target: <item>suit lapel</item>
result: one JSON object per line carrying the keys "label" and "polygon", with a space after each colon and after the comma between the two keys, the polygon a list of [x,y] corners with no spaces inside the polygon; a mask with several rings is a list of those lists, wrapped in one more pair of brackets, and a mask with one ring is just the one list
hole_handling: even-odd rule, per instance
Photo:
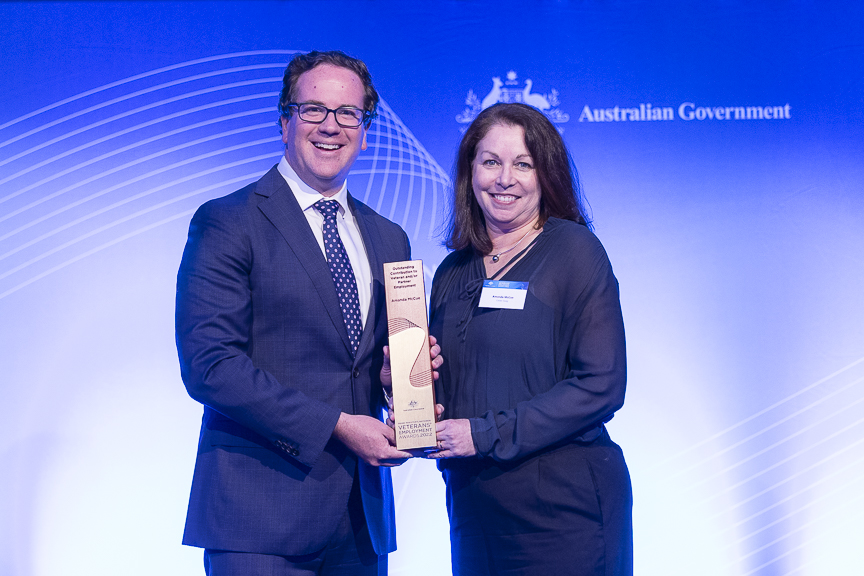
{"label": "suit lapel", "polygon": [[300,262],[317,291],[334,326],[350,354],[351,346],[339,304],[335,286],[327,263],[305,217],[290,188],[275,166],[260,180],[255,192],[264,197],[258,207],[283,237]]}

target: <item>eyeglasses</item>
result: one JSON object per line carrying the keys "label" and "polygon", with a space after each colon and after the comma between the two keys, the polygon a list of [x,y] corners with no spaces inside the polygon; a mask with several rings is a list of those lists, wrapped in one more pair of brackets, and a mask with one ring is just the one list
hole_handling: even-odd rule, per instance
{"label": "eyeglasses", "polygon": [[321,124],[326,120],[328,114],[332,112],[338,125],[343,127],[354,128],[358,127],[369,118],[370,112],[352,107],[340,107],[336,109],[330,109],[322,105],[310,103],[288,103],[287,108],[295,107],[301,120],[308,123]]}

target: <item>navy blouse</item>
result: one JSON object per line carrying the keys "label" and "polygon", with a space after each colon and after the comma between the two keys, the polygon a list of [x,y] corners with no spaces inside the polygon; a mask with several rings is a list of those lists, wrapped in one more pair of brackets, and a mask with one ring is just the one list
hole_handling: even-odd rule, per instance
{"label": "navy blouse", "polygon": [[445,406],[444,419],[470,418],[472,436],[479,456],[504,462],[519,459],[543,449],[577,440],[591,441],[600,434],[602,425],[623,405],[626,381],[625,339],[617,282],[603,246],[588,228],[570,221],[551,218],[532,247],[501,279],[530,283],[523,310],[478,308],[482,283],[486,276],[482,257],[470,248],[449,254],[435,273],[430,302],[430,333],[438,338],[445,361],[436,384],[437,401]]}

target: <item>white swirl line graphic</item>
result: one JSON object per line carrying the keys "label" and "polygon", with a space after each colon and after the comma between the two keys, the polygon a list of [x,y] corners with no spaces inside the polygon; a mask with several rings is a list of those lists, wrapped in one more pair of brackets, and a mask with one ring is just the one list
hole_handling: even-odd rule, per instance
{"label": "white swirl line graphic", "polygon": [[[127,186],[132,183],[160,174],[175,167],[186,165],[190,162],[213,156],[213,152],[174,165],[170,165],[104,189],[66,205],[27,223],[0,238],[2,240],[71,209],[78,206]],[[203,138],[149,155],[123,165],[113,168],[76,183],[59,191],[51,196],[58,196],[66,192],[92,182],[136,164],[205,142],[215,140],[226,136],[270,126],[270,124],[258,125],[225,132]],[[31,240],[4,254],[0,255],[1,260],[59,232],[103,212],[109,208],[103,208],[66,224],[57,227],[37,238]],[[142,193],[127,198],[123,201],[115,203],[111,207],[116,207],[146,195]],[[247,143],[253,145],[272,142],[276,139],[264,139]]]}
{"label": "white swirl line graphic", "polygon": [[[143,73],[113,82],[78,94],[36,110],[0,125],[1,130],[38,115],[47,112],[89,96],[139,80],[191,66],[228,59],[264,55],[292,55],[302,52],[295,50],[257,50],[225,54],[202,58],[172,65]],[[282,63],[283,68],[288,63]],[[0,147],[5,146],[4,142]]]}
{"label": "white swirl line graphic", "polygon": [[[13,230],[3,230],[0,241],[22,238],[16,243],[5,246],[0,258],[8,267],[0,269],[0,279],[13,282],[0,287],[3,297],[99,250],[87,249],[84,241],[113,230],[123,239],[122,226],[165,206],[176,205],[186,215],[190,211],[176,202],[212,190],[227,190],[227,185],[251,177],[231,172],[241,166],[278,158],[279,153],[262,154],[198,171],[194,174],[156,186],[162,174],[245,148],[273,145],[276,151],[281,148],[276,130],[276,97],[282,78],[245,78],[241,75],[274,68],[284,69],[285,62],[241,65],[198,73],[192,64],[261,54],[291,54],[297,51],[264,51],[201,59],[145,73],[81,93],[3,124],[0,135],[21,122],[53,113],[102,91],[109,97],[105,102],[89,103],[83,110],[66,111],[61,118],[49,118],[38,127],[4,139],[2,146],[28,144],[24,150],[14,150],[1,164],[10,168],[13,161],[26,162],[12,173],[0,174],[0,183],[22,182],[0,201],[16,201],[0,218],[0,222],[13,222]],[[349,185],[367,189],[364,202],[384,207],[385,215],[402,220],[401,224],[415,240],[428,221],[430,238],[437,220],[438,195],[450,184],[446,174],[382,99],[379,120],[372,124],[368,154],[361,154],[350,173]],[[126,94],[110,94],[104,91],[142,79],[158,79],[162,72],[181,69],[196,73],[142,87]],[[212,86],[193,86],[190,82],[222,77],[233,72],[240,74],[239,81]],[[272,112],[274,121],[241,127],[232,124],[235,120]],[[165,197],[171,186],[177,186],[202,178],[194,193]],[[146,166],[163,158],[168,160],[198,146],[204,148],[199,155],[162,165]],[[182,126],[183,116],[206,113],[223,108],[221,115]],[[195,101],[226,90],[241,90],[241,95],[212,102]],[[196,129],[209,131],[224,125],[224,129],[184,142],[182,135]],[[36,263],[51,262],[48,257],[69,252],[65,258],[48,270],[40,270]],[[273,108],[242,108],[268,97],[273,97]],[[106,131],[113,123],[134,120],[135,113],[144,115],[138,123]],[[274,90],[242,95],[243,89],[272,84]],[[155,96],[170,86],[174,93],[153,102],[134,100]],[[150,204],[130,214],[123,209],[148,197]],[[87,224],[107,215],[114,215],[96,229],[86,229]],[[274,131],[273,137],[242,141],[270,128]],[[62,135],[44,130],[52,126],[68,127]],[[129,102],[131,110],[119,111],[110,107]],[[73,238],[61,236],[77,227],[83,227]],[[225,173],[224,180],[211,182],[215,173]],[[224,145],[210,151],[206,147],[222,140]],[[12,259],[36,248],[21,262]],[[256,178],[267,169],[262,165],[253,172]],[[35,136],[50,136],[42,142],[32,142]],[[155,118],[147,116],[161,109],[165,112]],[[72,253],[75,246],[82,246],[83,254]],[[66,147],[54,153],[48,150],[57,145]],[[38,174],[36,181],[25,181],[30,174]],[[172,87],[189,88],[183,95]],[[101,244],[107,247],[117,243],[113,240]],[[137,149],[148,152],[135,158]],[[114,165],[100,165],[116,158]],[[153,229],[150,224],[136,231]],[[108,180],[119,175],[121,182]],[[76,119],[87,121],[76,125]]]}
{"label": "white swirl line graphic", "polygon": [[861,383],[864,378],[859,378],[832,392],[827,393],[823,395],[818,399],[804,407],[778,420],[741,440],[722,449],[715,451],[709,456],[695,463],[690,466],[670,475],[670,478],[679,476],[707,463],[732,450],[762,435],[788,421],[812,409],[817,407],[831,398]]}
{"label": "white swirl line graphic", "polygon": [[[106,125],[117,120],[123,119],[142,112],[198,96],[232,88],[272,82],[273,78],[227,84],[190,92],[145,105],[130,111],[125,111],[97,121],[80,128],[71,131],[14,155],[0,162],[1,166],[57,143],[61,142],[71,137],[88,131],[100,126]],[[11,197],[0,198],[0,203],[4,202]],[[5,183],[8,179],[0,180],[0,184]],[[62,123],[66,119],[56,121]]]}
{"label": "white swirl line graphic", "polygon": [[[116,104],[130,100],[139,96],[150,94],[154,92],[186,83],[221,75],[265,68],[278,68],[280,64],[268,64],[255,66],[230,68],[186,77],[134,92],[67,115],[59,119],[52,121],[0,143],[1,148],[25,138],[43,131],[48,128],[60,125],[71,120]],[[235,87],[264,82],[272,82],[273,78],[266,78],[237,83]],[[32,151],[28,150],[1,162],[1,166]],[[170,99],[135,111],[137,112],[167,102],[174,101]],[[196,91],[176,98],[181,99],[190,95],[197,95]],[[98,125],[117,118],[113,117],[94,125]],[[199,93],[208,93],[207,89]]]}
{"label": "white swirl line graphic", "polygon": [[[735,504],[713,515],[706,517],[710,520],[716,519],[733,511],[761,496],[762,496],[778,488],[807,473],[817,469],[842,455],[856,447],[864,443],[864,438],[853,443],[849,444],[818,461],[813,463],[806,467],[799,470],[795,473],[784,477],[784,479],[758,492],[752,494],[748,497],[743,499],[737,500]],[[721,494],[716,494],[699,503],[700,504],[716,499]],[[846,470],[850,465],[843,468],[842,470]]]}
{"label": "white swirl line graphic", "polygon": [[[275,96],[275,93],[269,92],[229,99],[187,109],[146,121],[124,129],[116,131],[68,150],[53,155],[49,158],[35,164],[30,165],[26,168],[1,180],[0,185],[8,182],[58,160],[127,134],[193,113],[212,109],[222,106]],[[213,123],[242,117],[256,113],[273,113],[272,106],[229,115],[185,126],[176,130],[162,133],[153,137],[138,141],[129,146],[115,150],[105,155],[93,159],[21,189],[11,196],[0,200],[2,202],[24,193],[37,186],[69,173],[79,167],[84,166],[127,150],[196,128],[206,126]]]}
{"label": "white swirl line graphic", "polygon": [[[793,529],[787,531],[781,536],[740,557],[726,566],[730,567],[778,543],[788,539],[797,533],[804,531],[812,525],[815,521],[864,498],[864,493],[857,492],[857,496],[851,498],[838,505],[823,511],[806,522],[800,523]],[[819,536],[816,536],[805,541],[797,546],[790,548],[784,548],[784,552],[745,573],[743,576],[749,576],[793,553],[803,548]],[[844,489],[850,487],[854,487],[861,479],[856,479],[841,486],[839,489]],[[825,496],[812,500],[812,504],[814,504],[825,498]],[[811,507],[809,503],[807,507]]]}
{"label": "white swirl line graphic", "polygon": [[848,371],[864,362],[864,357],[856,360],[828,375],[775,402],[767,407],[704,439],[679,452],[657,462],[651,469],[655,469],[698,449],[715,440],[773,410],[780,407],[805,393],[830,381],[834,378]]}
{"label": "white swirl line graphic", "polygon": [[[2,278],[17,270],[21,269],[88,238],[145,214],[166,206],[211,190],[222,189],[227,185],[236,184],[260,177],[262,172],[256,172],[231,179],[181,195],[139,211],[92,230],[49,251],[0,276]],[[51,268],[24,281],[0,294],[1,299],[32,283],[85,257],[94,254],[119,242],[161,225],[175,220],[180,217],[193,214],[195,209],[185,211],[144,227],[75,256]],[[203,174],[214,172],[219,169],[215,169],[195,174],[159,187],[163,189],[181,182],[194,179]],[[269,157],[268,155],[247,159],[251,161]],[[148,190],[148,194],[157,190]]]}
{"label": "white swirl line graphic", "polygon": [[[147,190],[118,202],[111,206],[94,211],[81,220],[85,220],[115,207],[123,205],[135,200],[169,188],[173,186],[202,176],[212,174],[236,166],[246,164],[253,161],[271,158],[272,154],[264,154],[195,173]],[[119,184],[111,188],[115,190],[127,186],[131,183],[138,182],[171,169],[188,165],[199,160],[238,150],[265,142],[269,142],[269,139],[230,147],[214,151],[167,166]],[[104,227],[97,229],[44,253],[1,274],[0,280],[56,252],[96,233],[102,231],[128,219],[124,217]],[[170,204],[188,196],[179,196],[167,202]],[[156,204],[157,208],[165,204]],[[146,213],[148,209],[137,214]]]}
{"label": "white swirl line graphic", "polygon": [[[129,162],[121,164],[77,182],[53,193],[43,196],[27,205],[9,213],[1,221],[31,209],[43,203],[105,177],[141,163],[201,144],[229,136],[271,127],[271,123],[264,123],[236,129],[201,138],[147,155]],[[119,186],[113,186],[102,190],[87,197],[73,202],[48,214],[31,221],[0,237],[0,241],[8,238],[44,220],[85,202],[102,196],[119,188]],[[245,145],[269,142],[274,142],[279,139],[274,137],[253,141]],[[148,175],[155,175],[176,166],[170,165],[159,170],[148,173]],[[94,163],[95,160],[74,167],[79,168]],[[214,155],[210,153],[199,158],[205,158]],[[136,145],[125,147],[128,149],[135,149]],[[115,154],[104,155],[109,157]],[[178,133],[185,130],[180,129]],[[55,178],[45,180],[50,181]]]}
{"label": "white swirl line graphic", "polygon": [[[845,405],[844,407],[809,425],[798,429],[793,433],[787,435],[781,440],[761,450],[754,452],[732,464],[720,471],[688,486],[687,490],[692,490],[712,480],[722,476],[750,461],[772,450],[789,442],[793,439],[803,435],[819,425],[834,419],[838,415],[864,402],[864,397]],[[809,445],[795,453],[765,468],[733,486],[722,491],[727,492],[748,482],[783,464],[791,461],[799,456],[853,428],[863,422],[864,417],[849,425],[839,429],[827,436],[823,437],[818,441]]]}

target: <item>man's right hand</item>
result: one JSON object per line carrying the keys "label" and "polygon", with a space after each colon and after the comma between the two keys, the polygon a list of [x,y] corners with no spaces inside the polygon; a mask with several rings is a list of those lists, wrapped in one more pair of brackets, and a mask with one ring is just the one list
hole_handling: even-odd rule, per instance
{"label": "man's right hand", "polygon": [[391,467],[400,465],[413,456],[409,453],[397,450],[395,446],[395,433],[393,429],[376,419],[369,416],[341,413],[333,433],[345,446],[370,465]]}

